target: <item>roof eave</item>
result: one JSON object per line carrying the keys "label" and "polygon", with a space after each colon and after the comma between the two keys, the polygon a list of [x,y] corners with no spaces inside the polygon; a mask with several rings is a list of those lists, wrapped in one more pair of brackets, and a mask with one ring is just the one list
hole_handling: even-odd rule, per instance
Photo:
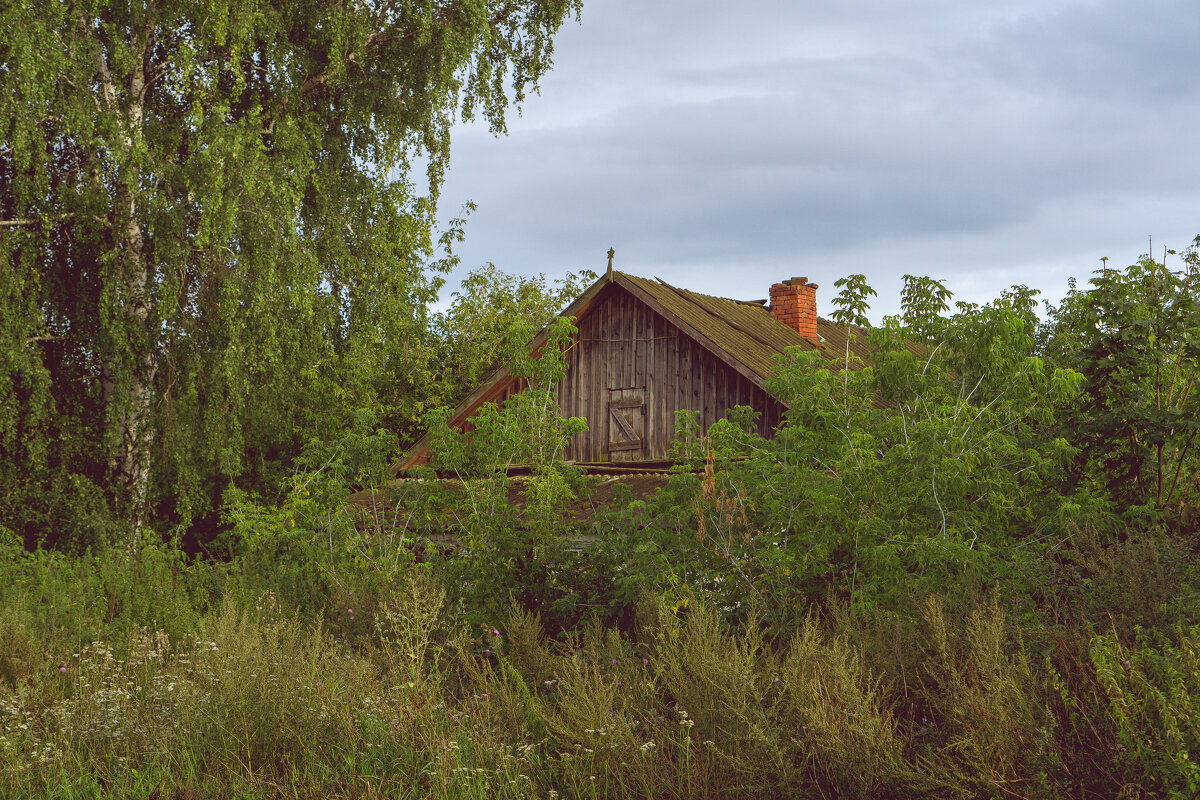
{"label": "roof eave", "polygon": [[[511,368],[506,365],[499,368],[474,392],[456,406],[449,422],[451,427],[459,426],[485,403],[500,384],[512,376]],[[579,318],[596,300],[603,288],[614,282],[613,277],[620,274],[611,272],[603,275],[555,318]],[[430,448],[430,438],[426,433],[392,464],[393,473],[409,469],[420,464]],[[528,350],[533,355],[545,344],[550,325],[541,330],[531,339]]]}

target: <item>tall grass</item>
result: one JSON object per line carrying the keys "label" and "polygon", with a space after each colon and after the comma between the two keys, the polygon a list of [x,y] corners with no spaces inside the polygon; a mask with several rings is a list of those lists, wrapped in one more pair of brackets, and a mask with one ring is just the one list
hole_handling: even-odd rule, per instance
{"label": "tall grass", "polygon": [[486,628],[469,626],[434,572],[416,568],[366,597],[349,588],[321,613],[284,606],[272,591],[249,592],[235,572],[189,566],[163,553],[147,552],[120,566],[37,555],[6,562],[0,597],[0,797],[207,798],[411,797],[416,798],[834,797],[1029,798],[1194,796],[1200,786],[1195,760],[1200,743],[1200,629],[1184,626],[1126,635],[1118,624],[1099,634],[1083,626],[1046,632],[989,600],[964,609],[936,597],[919,598],[911,607],[802,616],[789,628],[767,629],[752,620],[733,631],[700,602],[683,609],[648,596],[626,632],[591,623],[557,638],[547,637],[538,614],[514,607]]}

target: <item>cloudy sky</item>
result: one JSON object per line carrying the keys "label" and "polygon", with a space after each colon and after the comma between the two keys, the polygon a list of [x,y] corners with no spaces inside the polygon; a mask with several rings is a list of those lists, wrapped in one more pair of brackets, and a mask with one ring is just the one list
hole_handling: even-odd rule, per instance
{"label": "cloudy sky", "polygon": [[467,227],[461,274],[489,261],[506,272],[555,278],[581,268],[604,269],[607,248],[615,247],[617,268],[702,292],[744,299],[764,298],[772,281],[801,275],[823,286],[817,297],[823,315],[837,277],[863,272],[879,293],[870,316],[896,312],[901,274],[929,275],[946,281],[958,299],[985,303],[1011,284],[1027,284],[1057,302],[1073,275],[1085,282],[1104,255],[1125,266],[1153,246],[1183,249],[1200,230],[1200,10],[1189,0],[741,0],[587,0],[580,23],[568,22],[557,39],[554,68],[501,139],[479,126],[457,128],[442,204],[448,216],[468,199],[479,204]]}

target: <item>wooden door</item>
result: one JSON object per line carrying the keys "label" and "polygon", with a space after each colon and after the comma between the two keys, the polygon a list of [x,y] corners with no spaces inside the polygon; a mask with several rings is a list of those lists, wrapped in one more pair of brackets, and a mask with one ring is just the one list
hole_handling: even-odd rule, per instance
{"label": "wooden door", "polygon": [[610,461],[636,461],[645,459],[645,390],[641,388],[610,389],[607,414],[608,420],[608,453]]}

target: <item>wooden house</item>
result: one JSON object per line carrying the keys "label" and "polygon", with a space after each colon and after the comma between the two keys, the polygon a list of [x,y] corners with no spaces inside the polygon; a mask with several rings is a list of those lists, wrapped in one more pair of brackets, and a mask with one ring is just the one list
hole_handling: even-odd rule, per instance
{"label": "wooden house", "polygon": [[[577,331],[565,354],[567,371],[555,389],[563,416],[587,418],[589,430],[572,438],[565,453],[566,460],[582,464],[661,461],[668,458],[677,410],[696,410],[703,429],[725,416],[730,408],[741,405],[758,410],[760,433],[768,437],[781,422],[786,408],[765,386],[775,367],[775,357],[790,346],[823,352],[839,367],[844,361],[847,330],[817,316],[816,285],[798,277],[770,286],[770,300],[740,301],[704,295],[610,269],[561,314],[574,319]],[[503,367],[453,411],[451,426],[469,426],[469,418],[486,402],[502,402],[522,389],[520,380]],[[422,438],[395,464],[400,471],[426,462],[429,442]],[[861,356],[865,337],[861,335],[851,349]],[[540,348],[545,340],[544,333],[530,343],[532,349]]]}

